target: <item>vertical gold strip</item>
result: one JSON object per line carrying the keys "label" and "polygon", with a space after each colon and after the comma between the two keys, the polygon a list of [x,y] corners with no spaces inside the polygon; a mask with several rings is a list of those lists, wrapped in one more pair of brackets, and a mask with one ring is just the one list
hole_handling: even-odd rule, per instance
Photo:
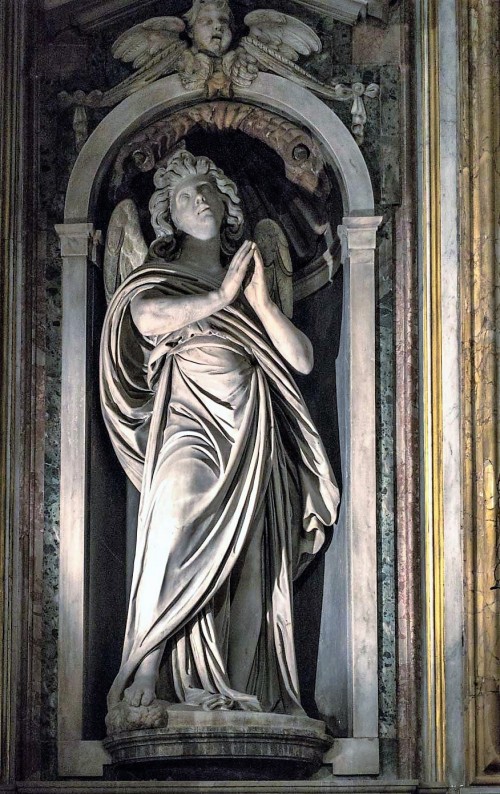
{"label": "vertical gold strip", "polygon": [[462,349],[463,433],[463,485],[464,552],[466,564],[465,611],[465,629],[467,642],[466,699],[465,703],[466,757],[467,783],[474,777],[475,759],[475,708],[468,694],[474,691],[475,664],[474,643],[469,641],[474,634],[474,595],[470,571],[474,553],[473,535],[470,529],[473,523],[474,477],[474,446],[472,393],[473,373],[472,342],[473,338],[472,305],[473,286],[472,281],[470,225],[471,209],[470,174],[469,73],[469,15],[468,0],[461,0],[459,8],[460,84],[461,92],[460,115],[461,148],[460,155],[460,243],[462,273],[461,282],[461,312],[463,345]]}
{"label": "vertical gold strip", "polygon": [[492,591],[500,515],[498,493],[500,436],[498,429],[500,391],[499,386],[499,263],[495,247],[498,243],[498,216],[500,208],[500,174],[498,167],[500,148],[500,57],[498,45],[500,30],[498,3],[487,0],[460,0],[461,111],[462,135],[460,195],[461,201],[461,263],[462,273],[461,298],[464,344],[462,371],[465,411],[464,418],[464,530],[467,580],[466,593],[467,708],[466,713],[468,782],[498,786],[500,782],[500,674],[498,664],[500,653],[500,591]]}
{"label": "vertical gold strip", "polygon": [[499,734],[499,706],[498,691],[500,680],[498,669],[499,640],[498,625],[498,594],[489,590],[493,580],[498,512],[498,505],[494,488],[498,475],[498,395],[496,327],[498,271],[494,239],[498,232],[498,192],[495,198],[495,182],[498,190],[498,179],[495,175],[495,158],[498,154],[498,103],[498,5],[479,0],[470,11],[471,36],[474,53],[473,89],[471,93],[471,156],[474,167],[472,190],[472,236],[474,277],[473,298],[474,358],[475,442],[476,480],[477,486],[475,512],[475,613],[476,743],[477,780],[485,783],[494,771],[498,782],[500,769]]}
{"label": "vertical gold strip", "polygon": [[[427,758],[425,778],[431,779],[435,761],[433,742],[435,727],[433,701],[434,659],[432,651],[434,642],[432,599],[428,597],[433,581],[433,559],[429,552],[432,547],[432,520],[428,508],[428,494],[432,492],[432,468],[430,464],[432,451],[431,434],[429,424],[431,398],[429,368],[429,351],[430,347],[428,315],[429,293],[429,278],[427,266],[430,256],[429,250],[428,217],[428,196],[429,148],[424,136],[422,147],[421,180],[422,187],[421,216],[422,238],[421,260],[422,286],[422,395],[423,437],[423,481],[424,495],[422,512],[424,524],[425,634],[426,649],[425,658],[425,671],[426,693],[424,722],[425,726],[426,748],[424,758]],[[420,26],[421,100],[421,134],[425,136],[426,125],[425,121],[429,116],[429,96],[428,85],[429,73],[427,36],[428,30],[426,0],[420,0]]]}
{"label": "vertical gold strip", "polygon": [[444,616],[444,541],[443,474],[442,360],[441,249],[440,136],[439,46],[438,0],[420,0],[422,90],[421,95],[422,123],[425,137],[422,148],[422,205],[421,212],[423,241],[422,248],[422,348],[423,401],[422,407],[423,439],[423,504],[425,535],[424,560],[426,627],[426,707],[427,775],[437,781],[445,781],[446,759],[445,657]]}
{"label": "vertical gold strip", "polygon": [[445,663],[444,612],[444,549],[443,468],[442,365],[442,307],[441,284],[441,185],[440,162],[440,104],[439,75],[438,0],[432,0],[429,7],[429,56],[430,78],[429,124],[430,138],[429,156],[430,164],[430,237],[431,251],[430,274],[431,371],[432,413],[432,457],[433,479],[432,502],[434,587],[434,627],[436,754],[436,778],[440,781],[445,779],[446,759]]}

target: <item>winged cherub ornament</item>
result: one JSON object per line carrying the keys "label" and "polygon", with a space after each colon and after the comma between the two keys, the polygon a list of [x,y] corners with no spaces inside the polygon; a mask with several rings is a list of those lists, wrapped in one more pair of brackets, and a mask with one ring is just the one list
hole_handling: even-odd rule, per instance
{"label": "winged cherub ornament", "polygon": [[192,7],[182,18],[168,16],[149,19],[124,32],[113,44],[112,51],[115,58],[132,65],[134,72],[117,86],[105,92],[96,90],[86,94],[80,90],[71,95],[65,92],[59,95],[63,105],[76,105],[74,125],[80,149],[86,136],[82,107],[112,107],[134,92],[167,75],[177,73],[184,87],[190,90],[203,90],[209,99],[217,96],[230,97],[234,87],[244,88],[250,86],[261,70],[277,74],[303,86],[324,99],[352,102],[352,131],[358,143],[362,142],[366,113],[362,97],[378,97],[379,87],[375,84],[354,83],[351,87],[335,82],[328,83],[320,81],[298,64],[300,58],[307,58],[321,51],[322,45],[318,36],[309,26],[287,14],[267,9],[254,10],[245,16],[244,21],[249,30],[236,48],[231,48],[233,41],[233,16],[227,0],[194,0]]}
{"label": "winged cherub ornament", "polygon": [[[186,89],[204,89],[207,96],[229,95],[233,71],[245,82],[244,74],[256,76],[258,71],[255,58],[243,51],[228,53],[233,37],[233,16],[227,0],[194,0],[192,7],[182,18],[170,17],[158,17],[137,25],[122,34],[113,45],[112,52],[115,57],[134,66],[137,71],[128,85],[121,84],[128,92],[136,79],[143,85],[176,71]],[[191,43],[191,48],[181,35],[186,34]]]}

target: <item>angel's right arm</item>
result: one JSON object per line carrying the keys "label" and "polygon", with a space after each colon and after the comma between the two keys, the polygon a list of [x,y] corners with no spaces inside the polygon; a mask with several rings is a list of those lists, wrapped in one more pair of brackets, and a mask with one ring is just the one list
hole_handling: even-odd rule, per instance
{"label": "angel's right arm", "polygon": [[152,288],[137,295],[131,300],[131,312],[134,323],[141,334],[145,336],[155,336],[167,334],[180,329],[187,325],[206,318],[223,308],[227,305],[220,294],[220,290],[210,291],[200,295],[177,297],[166,296],[157,289]]}
{"label": "angel's right arm", "polygon": [[157,288],[152,288],[136,295],[131,302],[132,319],[140,333],[146,336],[155,336],[167,334],[180,329],[189,324],[205,319],[233,302],[239,293],[248,265],[253,256],[254,246],[250,241],[245,241],[233,258],[220,288],[199,295],[176,297],[166,296]]}

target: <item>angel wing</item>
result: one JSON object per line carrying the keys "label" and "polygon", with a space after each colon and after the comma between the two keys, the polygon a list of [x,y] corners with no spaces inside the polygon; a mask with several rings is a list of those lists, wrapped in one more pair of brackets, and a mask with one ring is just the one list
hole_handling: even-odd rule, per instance
{"label": "angel wing", "polygon": [[141,230],[137,208],[134,202],[130,199],[125,199],[117,205],[112,214],[107,232],[104,257],[104,282],[106,297],[108,304],[121,282],[136,268],[143,264],[148,253],[148,249]]}
{"label": "angel wing", "polygon": [[154,57],[161,54],[165,58],[169,52],[178,50],[180,42],[179,36],[185,29],[185,24],[181,18],[167,16],[169,17],[154,17],[134,26],[119,36],[111,47],[114,57],[126,63],[131,63],[136,70],[149,65]]}
{"label": "angel wing", "polygon": [[287,78],[309,89],[323,98],[334,100],[346,100],[353,97],[353,90],[337,83],[330,84],[322,82],[297,64],[299,56],[307,56],[321,52],[322,46],[320,39],[308,25],[284,13],[268,10],[256,10],[246,15],[244,20],[250,31],[248,35],[242,38],[240,45],[258,64],[261,69]]}
{"label": "angel wing", "polygon": [[185,23],[178,17],[156,17],[136,25],[121,35],[111,47],[114,57],[126,63],[131,63],[135,71],[119,84],[100,95],[95,104],[104,107],[115,105],[132,93],[157,80],[174,72],[181,56],[189,45],[179,37],[185,29]]}
{"label": "angel wing", "polygon": [[265,219],[258,222],[254,231],[254,239],[261,252],[264,264],[267,285],[271,297],[287,317],[291,318],[293,314],[293,284],[292,280],[293,270],[287,239],[279,225],[271,219]]}
{"label": "angel wing", "polygon": [[322,47],[320,39],[308,25],[286,14],[277,11],[260,9],[251,12],[245,16],[244,22],[250,29],[249,35],[242,40],[242,44],[258,42],[266,48],[270,49],[279,56],[293,62],[297,61],[300,55],[307,56],[320,51]]}
{"label": "angel wing", "polygon": [[185,23],[179,17],[155,17],[136,25],[119,36],[111,46],[114,57],[126,63],[131,63],[135,71],[117,85],[106,91],[92,91],[88,94],[78,91],[71,94],[63,91],[59,96],[64,105],[73,105],[85,107],[113,107],[131,94],[155,81],[176,71],[179,60],[188,46],[188,42],[181,39],[179,35],[185,31]]}

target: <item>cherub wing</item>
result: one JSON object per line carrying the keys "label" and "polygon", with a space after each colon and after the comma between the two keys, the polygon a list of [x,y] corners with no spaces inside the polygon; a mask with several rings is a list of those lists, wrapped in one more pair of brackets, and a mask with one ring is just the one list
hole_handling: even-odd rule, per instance
{"label": "cherub wing", "polygon": [[149,67],[159,59],[163,62],[165,75],[170,67],[172,72],[180,55],[188,44],[180,39],[180,35],[185,29],[185,24],[181,18],[168,16],[166,17],[155,17],[136,25],[119,36],[111,47],[114,57],[132,65],[135,70]]}
{"label": "cherub wing", "polygon": [[137,208],[134,202],[130,199],[125,199],[117,205],[112,214],[109,224],[106,239],[104,258],[104,282],[106,297],[108,304],[121,282],[136,268],[144,263],[148,249],[141,230]]}
{"label": "cherub wing", "polygon": [[66,104],[87,107],[112,107],[136,91],[159,79],[175,72],[182,55],[188,47],[188,43],[180,38],[185,29],[185,24],[179,17],[155,17],[136,25],[119,36],[111,46],[114,57],[126,63],[132,63],[134,71],[117,85],[104,92],[93,91],[86,95],[78,91],[72,94],[63,91],[59,96]]}
{"label": "cherub wing", "polygon": [[286,316],[290,318],[293,316],[293,270],[288,243],[283,231],[277,223],[270,219],[265,219],[258,222],[254,231],[254,239],[262,255],[268,289],[271,297]]}
{"label": "cherub wing", "polygon": [[339,93],[339,89],[345,89],[342,85],[323,83],[296,63],[300,56],[309,56],[315,53],[321,52],[322,46],[320,39],[312,29],[304,23],[284,13],[268,10],[257,10],[247,14],[244,21],[250,29],[249,34],[241,39],[240,45],[258,64],[261,69],[287,78],[309,89],[327,99],[345,99]]}
{"label": "cherub wing", "polygon": [[286,67],[287,62],[294,64],[300,56],[307,56],[321,51],[321,41],[314,31],[306,24],[286,14],[277,11],[260,9],[249,13],[245,17],[244,22],[250,29],[249,34],[241,40],[241,45],[256,58],[264,68],[273,68],[269,64],[269,58],[274,66],[282,62]]}

